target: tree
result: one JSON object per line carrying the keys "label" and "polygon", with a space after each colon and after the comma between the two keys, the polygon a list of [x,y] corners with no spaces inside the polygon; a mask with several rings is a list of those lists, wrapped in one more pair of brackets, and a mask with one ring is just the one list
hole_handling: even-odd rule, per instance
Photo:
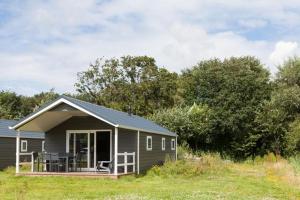
{"label": "tree", "polygon": [[257,141],[259,137],[254,130],[255,125],[254,121],[256,114],[259,110],[263,101],[270,98],[271,86],[269,76],[269,72],[261,65],[259,60],[252,57],[242,57],[238,58],[232,58],[223,60],[215,59],[200,62],[199,64],[190,69],[184,70],[180,82],[182,87],[180,90],[187,106],[195,102],[199,104],[206,104],[213,112],[212,116],[209,120],[212,125],[212,137],[215,141],[214,145],[221,153],[225,153],[237,159],[246,157],[252,155]]}
{"label": "tree", "polygon": [[89,70],[78,73],[78,81],[75,85],[78,95],[87,100],[98,104],[124,111],[132,110],[135,114],[144,115],[151,114],[155,109],[171,107],[175,104],[175,98],[177,87],[177,73],[172,73],[165,69],[157,67],[154,59],[146,56],[138,56],[134,57],[130,56],[126,56],[119,59],[114,58],[107,60],[97,59],[95,63],[90,65]]}
{"label": "tree", "polygon": [[0,91],[0,118],[7,119],[17,119],[21,117],[21,111],[20,113],[21,107],[21,98],[16,93],[7,91]]}
{"label": "tree", "polygon": [[257,130],[262,133],[258,145],[262,154],[263,154],[269,151],[285,156],[295,153],[300,148],[297,148],[297,143],[299,140],[297,131],[299,130],[298,127],[300,108],[300,59],[296,57],[290,59],[279,67],[279,71],[276,75],[274,90],[272,93],[270,101],[265,102],[262,110],[258,114],[256,119],[257,125]]}
{"label": "tree", "polygon": [[211,129],[208,119],[210,117],[211,111],[207,105],[199,105],[195,104],[189,108],[189,106],[183,107],[172,107],[174,108],[160,110],[149,116],[149,119],[154,121],[161,125],[178,134],[178,143],[181,144],[187,142],[189,146],[196,150],[201,146],[202,150],[212,150],[211,145],[212,141],[209,133]]}

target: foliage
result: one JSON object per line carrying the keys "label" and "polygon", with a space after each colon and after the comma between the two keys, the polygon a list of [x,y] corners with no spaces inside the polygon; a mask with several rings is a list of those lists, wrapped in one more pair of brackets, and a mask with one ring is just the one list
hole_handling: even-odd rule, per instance
{"label": "foliage", "polygon": [[53,100],[59,96],[58,94],[54,92],[54,89],[52,89],[48,92],[43,92],[30,97],[19,95],[13,92],[7,91],[0,91],[0,119],[18,119],[23,117],[31,113],[37,109],[42,105],[52,100]]}
{"label": "foliage", "polygon": [[174,162],[167,162],[162,166],[155,166],[150,170],[147,173],[148,176],[173,177],[176,176],[193,177],[198,176],[205,173],[218,173],[219,169],[225,170],[227,167],[227,163],[223,161],[219,155],[217,154],[203,154],[200,159],[190,160],[184,160],[186,159],[176,161]]}
{"label": "foliage", "polygon": [[75,85],[77,92],[84,98],[92,102],[124,111],[130,110],[135,114],[142,115],[146,115],[158,109],[172,107],[175,103],[175,98],[177,86],[177,74],[170,72],[164,68],[159,68],[156,64],[153,58],[145,56],[138,56],[134,57],[130,56],[125,56],[118,59],[114,58],[107,60],[97,59],[95,63],[90,65],[90,68],[86,71],[78,73],[78,81]]}
{"label": "foliage", "polygon": [[12,92],[5,91],[1,91],[0,94],[0,120],[1,118],[8,119],[15,119],[20,117],[21,113],[20,114],[21,106],[21,98],[16,93]]}
{"label": "foliage", "polygon": [[264,154],[269,151],[286,156],[299,152],[299,121],[298,117],[300,112],[300,74],[297,72],[300,68],[300,60],[297,58],[292,58],[279,67],[279,71],[275,80],[276,84],[272,93],[270,101],[265,101],[263,105],[263,109],[258,113],[256,118],[257,126],[257,131],[259,131],[261,135],[259,142],[259,146],[261,154]]}
{"label": "foliage", "polygon": [[148,117],[152,120],[174,132],[178,134],[178,143],[182,144],[186,141],[189,145],[189,146],[195,148],[193,149],[198,149],[198,146],[202,146],[202,149],[211,144],[211,141],[209,137],[210,125],[207,121],[207,119],[210,115],[210,110],[207,105],[199,105],[195,104],[191,107],[176,107],[159,111]]}
{"label": "foliage", "polygon": [[[180,80],[181,91],[187,105],[191,105],[195,102],[199,104],[209,106],[210,114],[206,116],[205,126],[209,129],[200,129],[206,133],[205,140],[210,142],[209,149],[221,152],[223,156],[228,155],[238,159],[245,158],[255,153],[256,142],[260,136],[254,131],[255,125],[254,120],[262,102],[269,99],[271,90],[271,86],[269,78],[269,72],[260,64],[259,60],[252,57],[242,57],[238,58],[232,58],[223,60],[215,59],[200,62],[200,63],[192,68],[184,71]],[[192,146],[197,150],[199,146]],[[204,149],[207,147],[204,144]]]}

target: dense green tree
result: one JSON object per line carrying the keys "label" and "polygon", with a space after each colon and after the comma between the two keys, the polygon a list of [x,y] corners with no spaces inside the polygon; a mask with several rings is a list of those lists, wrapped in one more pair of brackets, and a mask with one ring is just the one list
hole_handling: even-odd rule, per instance
{"label": "dense green tree", "polygon": [[260,108],[261,103],[265,100],[270,98],[271,88],[269,77],[269,73],[261,64],[259,60],[252,57],[242,57],[226,59],[222,61],[218,59],[214,59],[201,62],[193,68],[183,71],[182,77],[180,81],[183,89],[181,91],[187,105],[190,105],[195,102],[201,104],[207,104],[213,112],[209,121],[212,126],[212,132],[214,140],[213,148],[218,149],[221,153],[225,153],[237,158],[244,158],[254,153],[253,152],[259,137],[254,130],[255,124],[254,122],[256,115]]}
{"label": "dense green tree", "polygon": [[262,110],[257,115],[256,121],[257,123],[257,129],[261,134],[258,146],[262,155],[270,151],[283,155],[289,155],[294,153],[294,151],[298,150],[299,133],[297,133],[299,124],[300,104],[300,59],[296,57],[290,59],[279,67],[279,71],[276,75],[274,90],[272,93],[271,100],[265,102]]}
{"label": "dense green tree", "polygon": [[169,72],[166,69],[157,67],[154,59],[146,56],[138,56],[134,57],[130,56],[126,56],[119,59],[114,58],[107,60],[98,59],[94,64],[91,64],[88,70],[83,72],[78,73],[78,81],[75,85],[77,91],[80,97],[92,102],[124,111],[128,111],[130,106],[133,113],[141,115],[147,115],[157,109],[171,107],[175,104],[175,98],[177,87],[177,74]]}
{"label": "dense green tree", "polygon": [[16,93],[7,91],[0,91],[0,119],[18,119],[21,115],[20,111],[21,109],[21,98]]}
{"label": "dense green tree", "polygon": [[198,149],[198,146],[201,146],[202,149],[209,149],[212,141],[209,134],[211,130],[210,124],[208,120],[211,114],[211,110],[209,109],[207,105],[198,105],[194,104],[193,106],[189,107],[190,106],[180,107],[172,107],[174,108],[160,110],[149,116],[149,120],[150,119],[178,134],[178,143],[181,144],[186,142],[194,149]]}

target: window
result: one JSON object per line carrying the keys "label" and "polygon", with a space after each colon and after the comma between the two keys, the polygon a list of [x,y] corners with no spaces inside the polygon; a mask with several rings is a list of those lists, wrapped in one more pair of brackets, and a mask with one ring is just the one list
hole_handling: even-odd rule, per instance
{"label": "window", "polygon": [[152,150],[152,136],[147,136],[147,142],[146,147],[148,151]]}
{"label": "window", "polygon": [[21,140],[21,152],[27,152],[27,140]]}
{"label": "window", "polygon": [[164,152],[165,148],[165,138],[162,138],[162,149]]}
{"label": "window", "polygon": [[42,152],[46,151],[45,150],[45,141],[42,141]]}
{"label": "window", "polygon": [[171,139],[171,150],[175,150],[176,142],[175,144],[175,139]]}

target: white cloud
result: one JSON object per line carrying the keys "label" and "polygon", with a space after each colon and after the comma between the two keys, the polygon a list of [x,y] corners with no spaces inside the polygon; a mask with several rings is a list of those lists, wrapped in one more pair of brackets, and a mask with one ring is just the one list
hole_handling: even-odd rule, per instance
{"label": "white cloud", "polygon": [[[182,0],[148,1],[117,0],[113,1],[96,1],[92,0],[80,1],[49,1],[45,2],[33,1],[24,1],[21,5],[12,3],[8,6],[0,3],[0,11],[6,6],[8,11],[14,15],[9,20],[4,22],[0,21],[0,80],[6,80],[5,85],[0,85],[0,89],[5,88],[16,88],[18,93],[32,94],[28,91],[40,91],[55,87],[58,92],[73,92],[76,79],[76,73],[83,70],[98,57],[110,58],[125,55],[147,55],[155,57],[159,65],[178,72],[182,69],[193,65],[202,59],[217,57],[222,58],[233,56],[252,55],[257,57],[270,66],[273,72],[276,68],[272,65],[277,58],[295,53],[290,43],[274,49],[274,44],[278,40],[293,41],[288,38],[281,38],[273,40],[263,39],[255,39],[255,35],[250,39],[245,35],[241,34],[245,29],[250,30],[270,26],[289,32],[289,30],[298,33],[297,29],[300,25],[300,2],[295,0],[279,1],[268,0],[246,2],[237,0],[229,1],[196,0],[186,1]],[[22,82],[33,81],[37,83],[35,87],[30,89],[24,89],[23,85],[17,85]]]}
{"label": "white cloud", "polygon": [[292,56],[294,56],[298,53],[299,53],[298,43],[296,42],[292,42],[280,41],[276,43],[274,51],[270,54],[270,60],[274,65],[278,65],[282,64],[285,60]]}
{"label": "white cloud", "polygon": [[267,25],[267,21],[259,19],[246,19],[248,20],[242,19],[244,20],[240,20],[239,23],[242,26],[249,28],[259,28],[263,27]]}

